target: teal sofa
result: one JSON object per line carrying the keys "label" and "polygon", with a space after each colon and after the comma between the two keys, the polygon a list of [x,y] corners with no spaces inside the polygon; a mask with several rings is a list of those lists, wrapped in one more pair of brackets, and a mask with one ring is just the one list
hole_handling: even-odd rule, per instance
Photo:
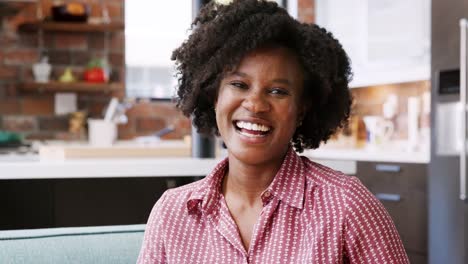
{"label": "teal sofa", "polygon": [[16,230],[0,231],[0,263],[11,264],[43,264],[68,263],[72,264],[76,263],[82,264],[91,263],[96,264],[113,263],[135,263],[142,243],[145,225],[140,225],[104,226],[82,227],[76,227]]}

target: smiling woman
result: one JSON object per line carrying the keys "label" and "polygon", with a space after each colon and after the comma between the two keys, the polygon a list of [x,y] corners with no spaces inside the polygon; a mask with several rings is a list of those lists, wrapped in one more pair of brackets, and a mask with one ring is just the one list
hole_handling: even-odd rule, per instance
{"label": "smiling woman", "polygon": [[195,183],[166,191],[151,211],[138,263],[408,263],[408,259],[392,220],[380,202],[355,178],[313,162],[296,154],[304,149],[316,148],[347,122],[352,101],[348,87],[351,71],[348,58],[339,42],[326,30],[315,25],[300,23],[275,3],[262,0],[236,0],[226,5],[211,3],[204,7],[194,22],[192,34],[173,54],[178,73],[177,107],[186,115],[192,117],[194,125],[200,132],[219,135],[227,146],[228,157],[219,163],[207,177]]}

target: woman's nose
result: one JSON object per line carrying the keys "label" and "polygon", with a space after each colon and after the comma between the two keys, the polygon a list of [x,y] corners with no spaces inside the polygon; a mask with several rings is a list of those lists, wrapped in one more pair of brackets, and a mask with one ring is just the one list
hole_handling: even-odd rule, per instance
{"label": "woman's nose", "polygon": [[242,103],[243,107],[253,113],[255,113],[266,112],[270,110],[270,106],[269,103],[265,97],[265,95],[260,92],[256,91],[250,91]]}

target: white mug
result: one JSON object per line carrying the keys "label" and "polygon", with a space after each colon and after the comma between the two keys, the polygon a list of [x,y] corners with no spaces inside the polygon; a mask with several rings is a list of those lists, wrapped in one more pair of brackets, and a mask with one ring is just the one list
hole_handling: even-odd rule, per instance
{"label": "white mug", "polygon": [[103,119],[88,119],[88,136],[89,144],[95,146],[110,146],[114,143],[117,138],[117,124],[112,121],[107,121]]}

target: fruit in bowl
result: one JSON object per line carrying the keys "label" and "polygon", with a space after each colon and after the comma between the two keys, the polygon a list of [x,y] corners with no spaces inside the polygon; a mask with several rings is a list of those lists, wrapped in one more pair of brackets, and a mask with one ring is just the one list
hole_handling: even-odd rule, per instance
{"label": "fruit in bowl", "polygon": [[52,18],[54,21],[65,22],[87,22],[88,17],[90,12],[90,8],[87,4],[76,2],[70,2],[66,3],[54,4],[52,7]]}

